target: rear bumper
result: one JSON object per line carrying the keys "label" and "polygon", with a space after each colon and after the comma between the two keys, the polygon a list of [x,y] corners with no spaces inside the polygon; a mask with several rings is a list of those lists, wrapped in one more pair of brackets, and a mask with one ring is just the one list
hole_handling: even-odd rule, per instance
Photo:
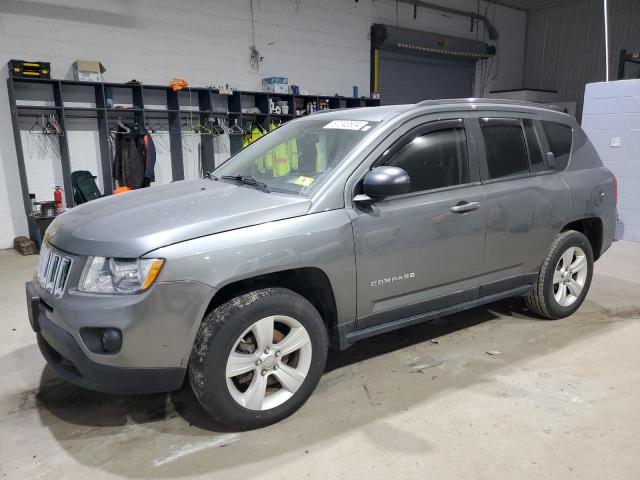
{"label": "rear bumper", "polygon": [[77,343],[73,336],[52,322],[43,313],[37,312],[37,342],[42,354],[51,368],[61,377],[67,381],[84,388],[101,392],[119,394],[136,394],[166,392],[176,390],[181,387],[186,372],[186,368],[127,368],[110,366],[96,363],[89,359]]}

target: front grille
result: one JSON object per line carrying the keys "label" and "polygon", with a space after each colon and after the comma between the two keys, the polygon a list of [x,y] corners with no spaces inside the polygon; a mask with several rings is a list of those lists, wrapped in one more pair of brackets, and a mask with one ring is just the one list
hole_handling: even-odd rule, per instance
{"label": "front grille", "polygon": [[39,285],[50,293],[58,296],[62,294],[67,282],[72,262],[71,258],[65,256],[55,251],[47,244],[43,244],[41,248],[40,255],[36,272],[36,278]]}

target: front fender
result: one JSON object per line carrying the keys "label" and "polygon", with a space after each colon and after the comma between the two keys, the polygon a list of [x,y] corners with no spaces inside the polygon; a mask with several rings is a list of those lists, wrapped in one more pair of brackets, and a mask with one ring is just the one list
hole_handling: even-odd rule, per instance
{"label": "front fender", "polygon": [[330,281],[335,298],[339,324],[353,321],[355,317],[355,300],[356,272],[353,234],[350,219],[343,208],[232,230],[179,243],[155,250],[147,255],[167,259],[159,277],[159,281],[182,281],[191,280],[205,283],[217,291],[227,285],[242,280],[270,273],[297,268],[314,267],[323,271]]}

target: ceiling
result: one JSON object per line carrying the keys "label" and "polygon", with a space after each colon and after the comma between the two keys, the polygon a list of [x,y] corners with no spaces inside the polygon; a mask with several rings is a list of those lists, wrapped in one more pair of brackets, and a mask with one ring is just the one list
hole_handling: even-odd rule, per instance
{"label": "ceiling", "polygon": [[581,0],[495,0],[495,3],[514,8],[526,11],[531,11],[551,7],[559,6],[565,4],[566,4]]}

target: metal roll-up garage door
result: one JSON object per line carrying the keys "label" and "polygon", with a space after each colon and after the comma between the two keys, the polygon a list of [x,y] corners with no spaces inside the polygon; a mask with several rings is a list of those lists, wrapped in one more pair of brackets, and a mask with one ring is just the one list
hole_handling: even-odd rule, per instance
{"label": "metal roll-up garage door", "polygon": [[379,93],[385,105],[394,104],[415,103],[423,100],[447,98],[463,98],[473,96],[475,64],[478,60],[490,58],[495,52],[495,48],[483,42],[381,24],[374,24],[371,31],[372,53],[372,70],[371,89]]}
{"label": "metal roll-up garage door", "polygon": [[418,55],[411,53],[391,50],[381,49],[379,53],[378,79],[378,90],[385,105],[412,103],[430,99],[472,97],[474,63]]}

